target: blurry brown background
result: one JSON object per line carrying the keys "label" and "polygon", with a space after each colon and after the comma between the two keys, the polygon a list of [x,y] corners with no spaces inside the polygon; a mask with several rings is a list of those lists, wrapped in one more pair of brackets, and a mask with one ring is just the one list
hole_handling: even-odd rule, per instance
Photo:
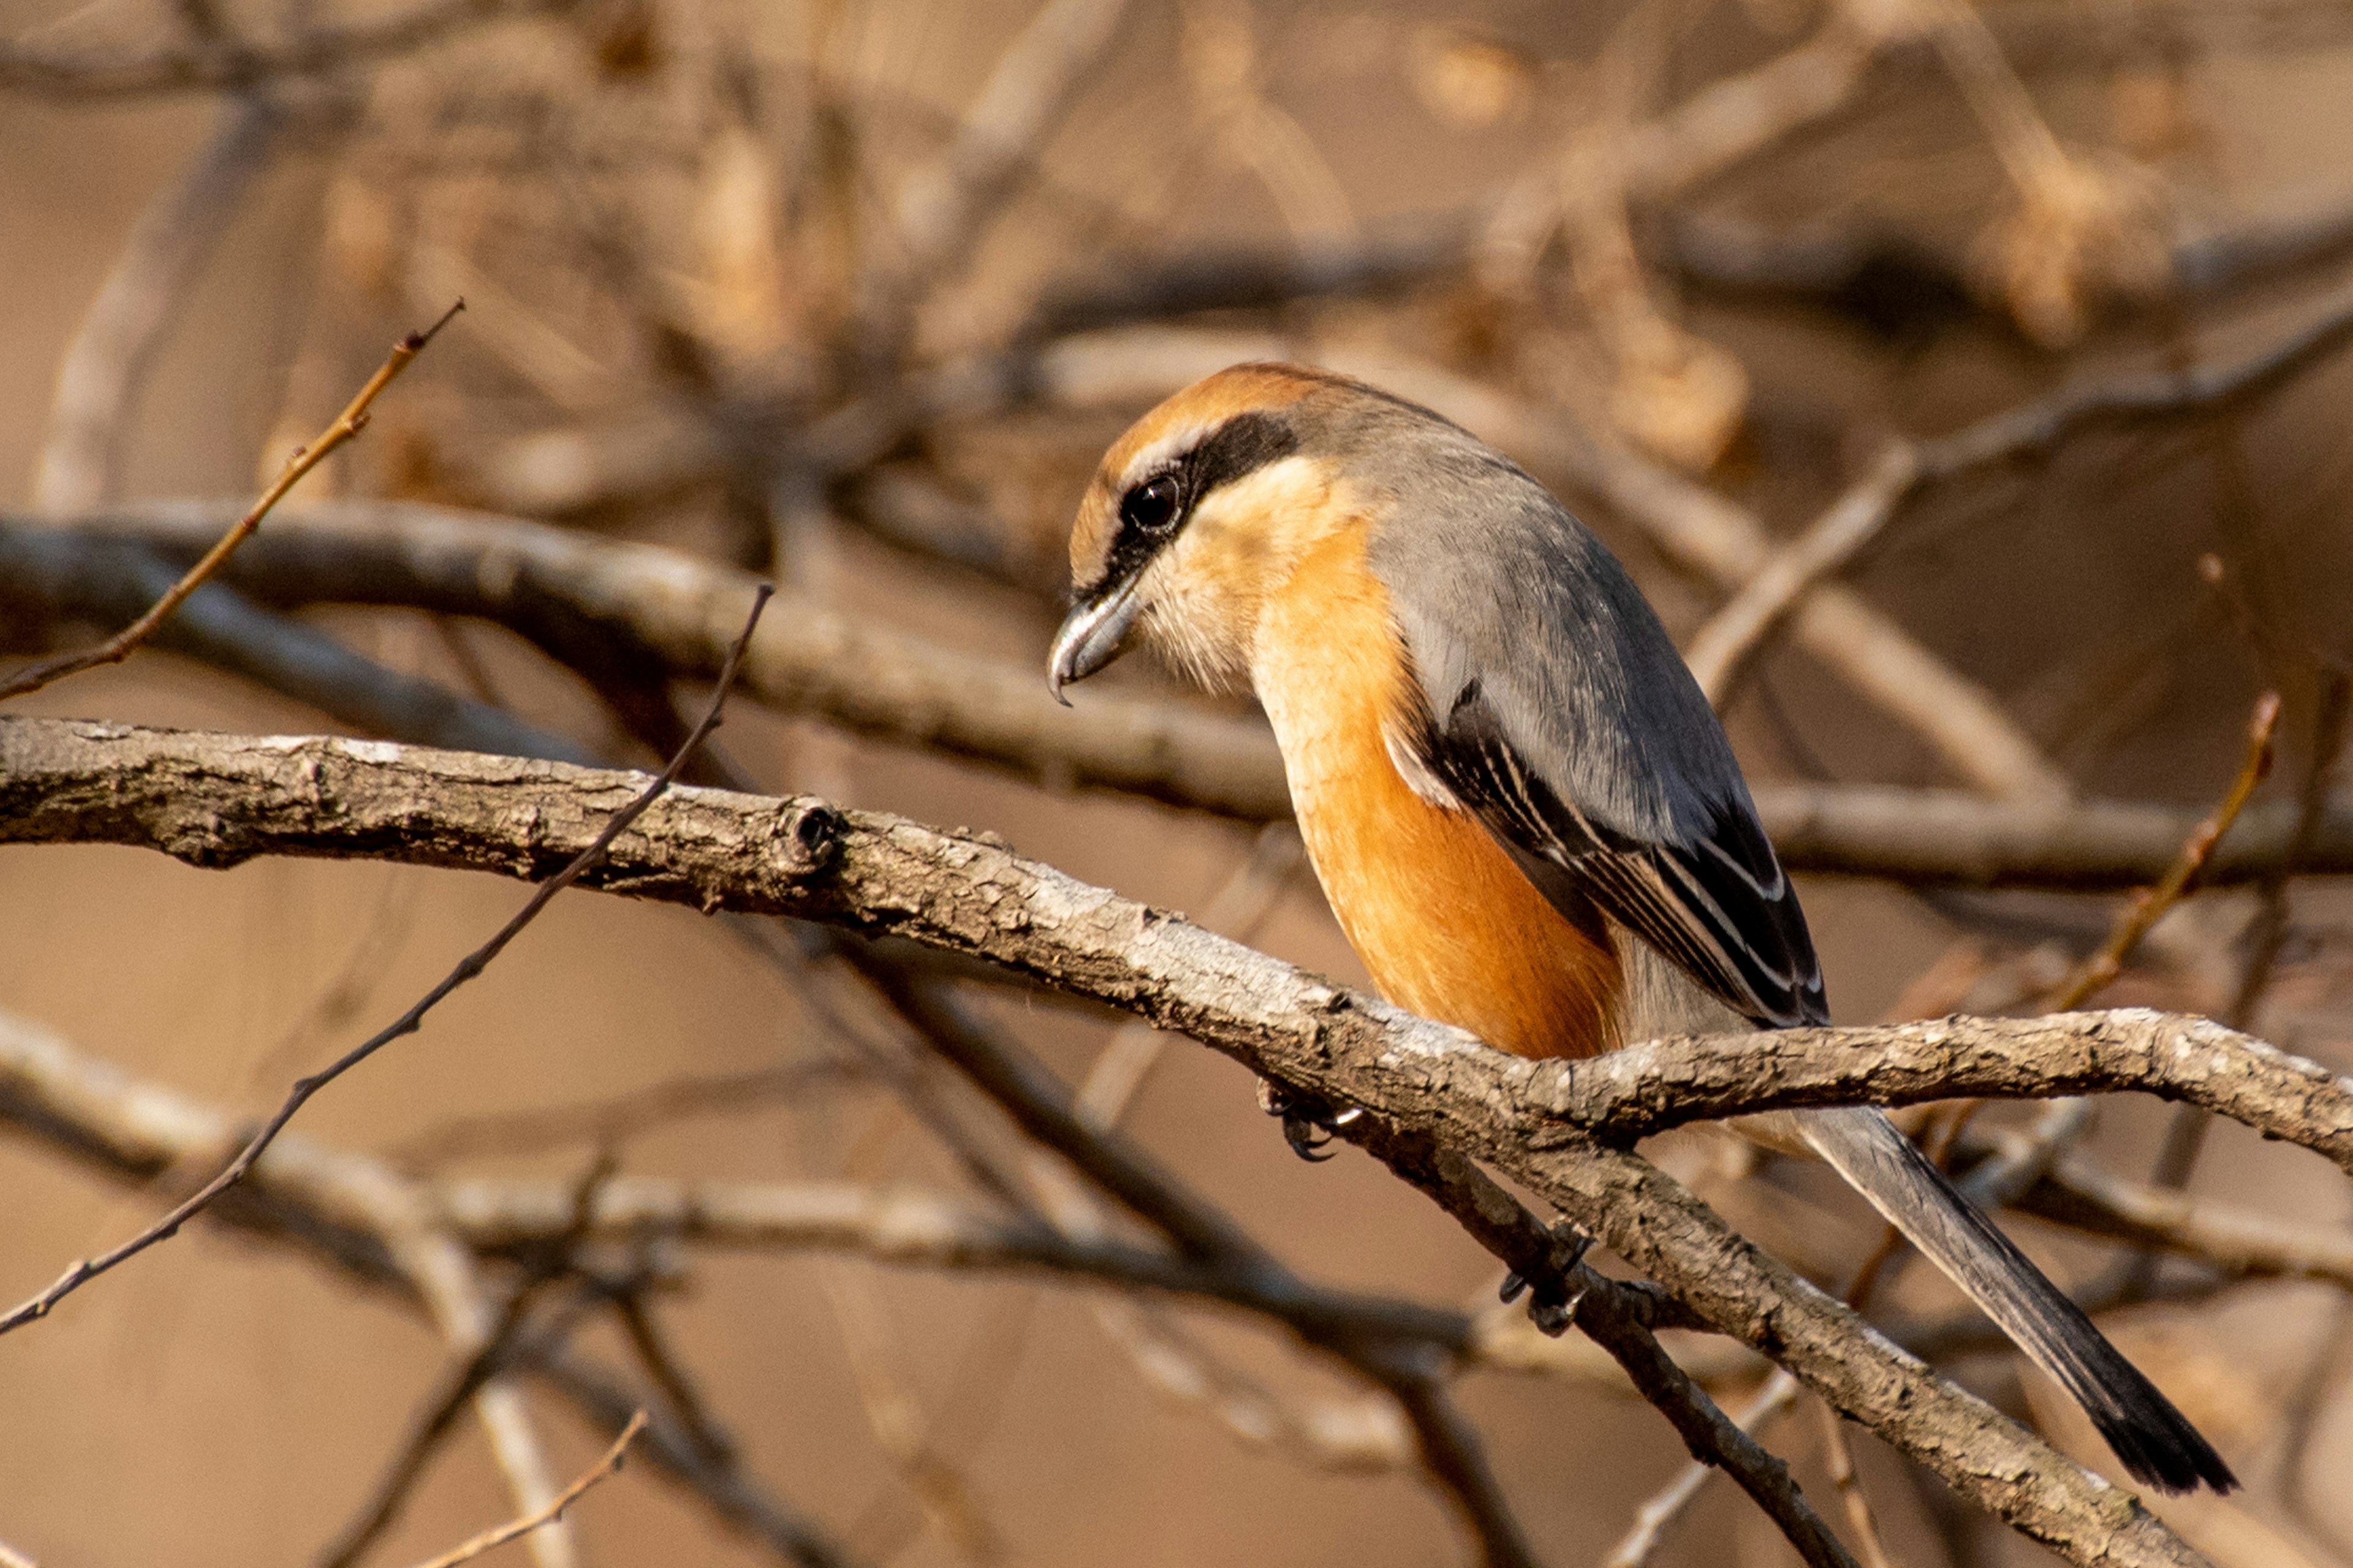
{"label": "blurry brown background", "polygon": [[[224,204],[123,414],[119,468],[39,479],[60,366],[106,277],[240,109],[238,91],[103,76],[111,62],[399,16],[402,4],[17,4],[0,8],[0,496],[12,510],[244,492],[338,408],[394,337],[463,293],[470,308],[306,497],[386,495],[514,512],[724,559],[976,657],[1037,668],[1054,617],[1059,531],[1100,448],[1161,391],[1145,338],[1093,340],[1134,381],[934,419],[795,510],[776,451],[855,395],[1039,331],[1231,333],[1449,370],[1720,491],[1794,535],[1896,435],[1936,436],[2084,376],[2239,359],[2329,306],[2353,245],[2353,7],[2306,0],[1986,5],[1992,75],[1936,40],[1980,19],[1895,0],[1836,12],[1801,0],[1343,6],[1154,0],[1096,7],[1107,30],[947,257],[911,284],[900,207],[1034,19],[1027,2],[653,0],[519,6],[318,74],[259,79],[289,120]],[[803,1257],[701,1254],[659,1311],[758,1475],[864,1563],[1430,1563],[1465,1559],[1452,1519],[1409,1471],[1338,1472],[1156,1387],[1078,1289]],[[2350,648],[2344,364],[2328,359],[2220,414],[2073,435],[2054,455],[1978,471],[1921,497],[1847,576],[1890,618],[1990,693],[2082,794],[2203,805],[2235,769],[2248,704],[2267,681],[2288,697],[2279,796],[2306,771],[2321,669]],[[368,1496],[446,1359],[419,1321],[288,1253],[199,1226],[0,1346],[0,1538],[47,1565],[308,1562]],[[514,906],[515,889],[453,875],[289,861],[206,874],[126,850],[14,848],[0,857],[0,1005],[95,1055],[243,1116],[406,1004]],[[786,976],[691,914],[570,894],[480,983],[303,1114],[308,1138],[390,1154],[453,1118],[565,1103],[819,1053],[825,1033]],[[2252,1481],[2242,1510],[2191,1533],[2231,1563],[2353,1562],[2353,1420],[2337,1289],[2262,1281],[2106,1319]],[[761,784],[993,830],[1075,876],[1199,915],[1253,852],[1255,825],[1034,782],[744,701],[720,743]],[[1175,1041],[1134,1107],[1134,1131],[1312,1278],[1479,1308],[1497,1271],[1446,1219],[1360,1156],[1296,1162],[1229,1062]],[[1934,1008],[2026,1006],[2106,929],[2106,899],[1935,893],[1820,879],[1804,887],[1841,1020],[1877,1018],[1942,959]],[[1668,1428],[1607,1376],[1473,1374],[1463,1395],[1545,1562],[1597,1562],[1683,1458]],[[646,1130],[620,1149],[628,1173],[954,1184],[956,1172],[881,1089],[857,1080]],[[1739,687],[1727,716],[1753,778],[1968,785],[1918,733],[1783,643]],[[1630,200],[1553,210],[1641,125],[1845,28],[1860,38],[1851,78],[1694,180],[1632,175]],[[404,612],[322,609],[308,617],[384,663],[492,691],[536,723],[643,764],[593,693],[504,634]],[[16,1300],[162,1207],[17,1136],[0,1142],[0,1291]],[[332,728],[319,713],[169,653],[45,691],[22,710],[256,731]],[[1875,1238],[1859,1205],[1802,1171],[1735,1186],[1696,1138],[1661,1154],[1767,1246],[1839,1279]],[[2353,1069],[2346,902],[2306,881],[2258,1030]],[[601,1564],[767,1560],[638,1465],[574,1511],[582,1552]],[[2231,1000],[2252,893],[2191,903],[2109,998],[2220,1012]],[[2218,1128],[2193,1190],[2341,1231],[2348,1194],[2318,1161]],[[478,1433],[464,1422],[372,1561],[413,1561],[513,1511]],[[1862,1438],[1862,1477],[1904,1563],[2042,1562],[2008,1532],[1939,1517],[1929,1481]],[[1187,1307],[1191,1332],[1278,1405],[1366,1398],[1258,1328]],[[1791,1560],[1750,1505],[1717,1479],[1651,1560],[1690,1565]],[[1724,596],[1598,496],[1569,492],[1687,637]],[[1309,877],[1294,870],[1253,940],[1308,966],[1362,982]],[[1080,1076],[1117,1020],[1014,993],[992,1005],[1060,1068]],[[2089,1150],[2144,1173],[2164,1108],[2104,1103]],[[1237,289],[1232,277],[1295,257],[1359,262],[1367,288]],[[444,1164],[439,1173],[578,1176],[593,1150],[584,1142]],[[1204,301],[1116,298],[1177,258],[1229,285]],[[557,1471],[580,1468],[603,1442],[554,1404],[538,1406]],[[2027,1224],[2026,1244],[2079,1278],[2108,1255]],[[1767,1435],[1826,1499],[1810,1416]],[[2028,1412],[2008,1357],[1959,1363],[1973,1387]],[[1934,1316],[1953,1300],[1915,1269],[1895,1310]],[[1041,309],[1092,291],[1093,318]]]}

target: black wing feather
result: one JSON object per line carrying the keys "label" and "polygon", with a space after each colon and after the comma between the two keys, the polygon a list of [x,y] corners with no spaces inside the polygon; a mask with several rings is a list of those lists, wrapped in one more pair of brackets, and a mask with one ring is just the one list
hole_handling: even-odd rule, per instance
{"label": "black wing feather", "polygon": [[1716,800],[1704,833],[1688,843],[1647,842],[1603,826],[1554,789],[1519,751],[1475,682],[1463,688],[1445,721],[1424,722],[1412,746],[1417,758],[1515,853],[1550,899],[1575,918],[1570,900],[1587,900],[1658,950],[1729,1006],[1761,1025],[1788,1026],[1829,1022],[1820,967],[1798,899],[1745,797]]}

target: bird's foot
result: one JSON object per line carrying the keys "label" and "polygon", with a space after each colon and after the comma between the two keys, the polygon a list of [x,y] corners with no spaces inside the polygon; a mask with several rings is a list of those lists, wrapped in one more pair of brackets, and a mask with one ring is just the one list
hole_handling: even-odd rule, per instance
{"label": "bird's foot", "polygon": [[1258,1085],[1259,1102],[1264,1111],[1282,1120],[1284,1138],[1295,1154],[1313,1163],[1332,1158],[1324,1150],[1339,1131],[1364,1114],[1360,1107],[1335,1109],[1322,1099],[1298,1091],[1262,1077]]}
{"label": "bird's foot", "polygon": [[[1535,1286],[1527,1309],[1532,1323],[1546,1335],[1557,1338],[1571,1325],[1584,1292],[1581,1288],[1571,1291],[1567,1279],[1595,1239],[1565,1219],[1551,1227],[1555,1247],[1546,1272],[1548,1282]],[[1500,1300],[1508,1305],[1531,1291],[1532,1281],[1515,1270],[1505,1277],[1499,1290]]]}

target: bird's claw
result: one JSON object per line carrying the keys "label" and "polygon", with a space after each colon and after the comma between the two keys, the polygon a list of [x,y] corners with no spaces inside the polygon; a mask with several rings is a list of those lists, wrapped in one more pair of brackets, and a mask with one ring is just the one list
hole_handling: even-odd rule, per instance
{"label": "bird's claw", "polygon": [[1338,1131],[1363,1115],[1361,1107],[1335,1109],[1319,1098],[1302,1093],[1262,1077],[1259,1081],[1259,1099],[1262,1110],[1282,1120],[1284,1139],[1294,1153],[1309,1163],[1321,1163],[1333,1157],[1325,1149]]}
{"label": "bird's claw", "polygon": [[[1584,1292],[1581,1288],[1571,1293],[1567,1285],[1567,1277],[1593,1243],[1593,1238],[1565,1219],[1552,1227],[1556,1246],[1546,1272],[1550,1284],[1536,1286],[1527,1306],[1531,1322],[1546,1336],[1557,1337],[1571,1325]],[[1499,1289],[1499,1300],[1507,1305],[1530,1293],[1533,1282],[1515,1269],[1505,1276]]]}

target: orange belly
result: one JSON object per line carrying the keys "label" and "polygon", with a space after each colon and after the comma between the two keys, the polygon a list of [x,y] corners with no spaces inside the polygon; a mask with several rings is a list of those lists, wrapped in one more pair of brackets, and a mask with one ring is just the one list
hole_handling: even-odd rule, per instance
{"label": "orange belly", "polygon": [[1335,916],[1382,994],[1401,1007],[1466,1028],[1500,1048],[1526,1056],[1587,1056],[1616,1047],[1614,1015],[1623,978],[1615,953],[1557,912],[1473,816],[1433,807],[1411,791],[1388,757],[1382,727],[1410,678],[1384,589],[1365,565],[1362,531],[1352,529],[1318,543],[1262,614],[1252,679],[1279,738],[1301,834]]}

